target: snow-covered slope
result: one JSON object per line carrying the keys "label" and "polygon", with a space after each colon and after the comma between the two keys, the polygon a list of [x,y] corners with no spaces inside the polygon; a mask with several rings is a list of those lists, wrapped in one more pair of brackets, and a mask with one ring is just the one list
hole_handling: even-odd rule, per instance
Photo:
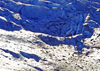
{"label": "snow-covered slope", "polygon": [[100,62],[99,64],[100,59],[99,46],[100,48],[99,42],[100,31],[99,33],[100,28],[99,27],[100,23],[99,18],[100,20],[100,1],[98,0],[0,0],[0,57],[1,65],[0,63],[0,68],[2,71],[5,70],[10,71],[8,70],[17,71],[99,71],[100,67]]}

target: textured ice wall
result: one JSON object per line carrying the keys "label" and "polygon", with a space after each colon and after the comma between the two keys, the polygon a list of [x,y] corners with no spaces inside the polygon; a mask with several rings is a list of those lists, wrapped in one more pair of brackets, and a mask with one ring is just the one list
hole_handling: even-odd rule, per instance
{"label": "textured ice wall", "polygon": [[99,55],[100,57],[99,50],[100,46],[99,45],[99,28],[100,20],[99,22],[100,17],[100,13],[99,9],[100,5],[99,1],[87,0],[60,0],[62,1],[56,0],[0,0],[0,41],[1,46],[0,49],[1,63],[0,67],[8,70],[20,71],[30,71],[28,70],[37,71],[71,71],[82,71],[80,70],[87,71],[91,70],[89,71],[95,70],[99,71],[99,62],[100,60]]}

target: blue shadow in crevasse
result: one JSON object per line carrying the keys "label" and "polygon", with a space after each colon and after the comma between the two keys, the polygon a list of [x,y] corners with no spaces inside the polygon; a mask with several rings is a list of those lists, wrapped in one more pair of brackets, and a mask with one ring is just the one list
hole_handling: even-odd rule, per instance
{"label": "blue shadow in crevasse", "polygon": [[38,67],[37,67],[27,64],[27,65],[36,69],[40,71],[44,71]]}
{"label": "blue shadow in crevasse", "polygon": [[34,54],[30,54],[25,52],[20,51],[20,54],[25,57],[29,59],[31,58],[36,60],[35,61],[39,62],[40,58],[40,57]]}
{"label": "blue shadow in crevasse", "polygon": [[18,58],[20,58],[20,55],[14,52],[4,49],[0,48],[1,50],[7,53],[10,53],[13,57]]}
{"label": "blue shadow in crevasse", "polygon": [[80,38],[84,37],[81,35],[74,38],[69,38],[65,39],[62,41],[57,40],[57,39],[52,37],[39,35],[38,37],[44,42],[47,44],[52,45],[50,46],[55,46],[61,44],[65,44],[70,45],[77,46],[76,50],[78,51],[82,51],[83,48],[88,48],[88,49],[90,48],[86,46],[81,42],[80,41],[81,39]]}
{"label": "blue shadow in crevasse", "polygon": [[[84,38],[88,38],[92,36],[93,32],[93,29],[90,28],[89,25],[86,25],[81,28],[83,28],[82,31],[83,29],[82,33],[81,31],[82,35],[80,35],[74,38],[66,38],[62,41],[61,41],[57,39],[52,37],[39,35],[38,37],[44,42],[47,44],[52,45],[50,46],[55,46],[61,44],[65,44],[70,45],[77,46],[76,50],[81,51],[83,50],[81,49],[85,47],[86,48],[90,48],[86,46],[81,42],[82,38],[84,42]],[[83,31],[87,31],[91,32],[87,34],[87,33]]]}
{"label": "blue shadow in crevasse", "polygon": [[0,20],[0,29],[5,29],[3,30],[10,31],[21,30],[21,27],[14,25],[11,23],[5,21],[1,19]]}

